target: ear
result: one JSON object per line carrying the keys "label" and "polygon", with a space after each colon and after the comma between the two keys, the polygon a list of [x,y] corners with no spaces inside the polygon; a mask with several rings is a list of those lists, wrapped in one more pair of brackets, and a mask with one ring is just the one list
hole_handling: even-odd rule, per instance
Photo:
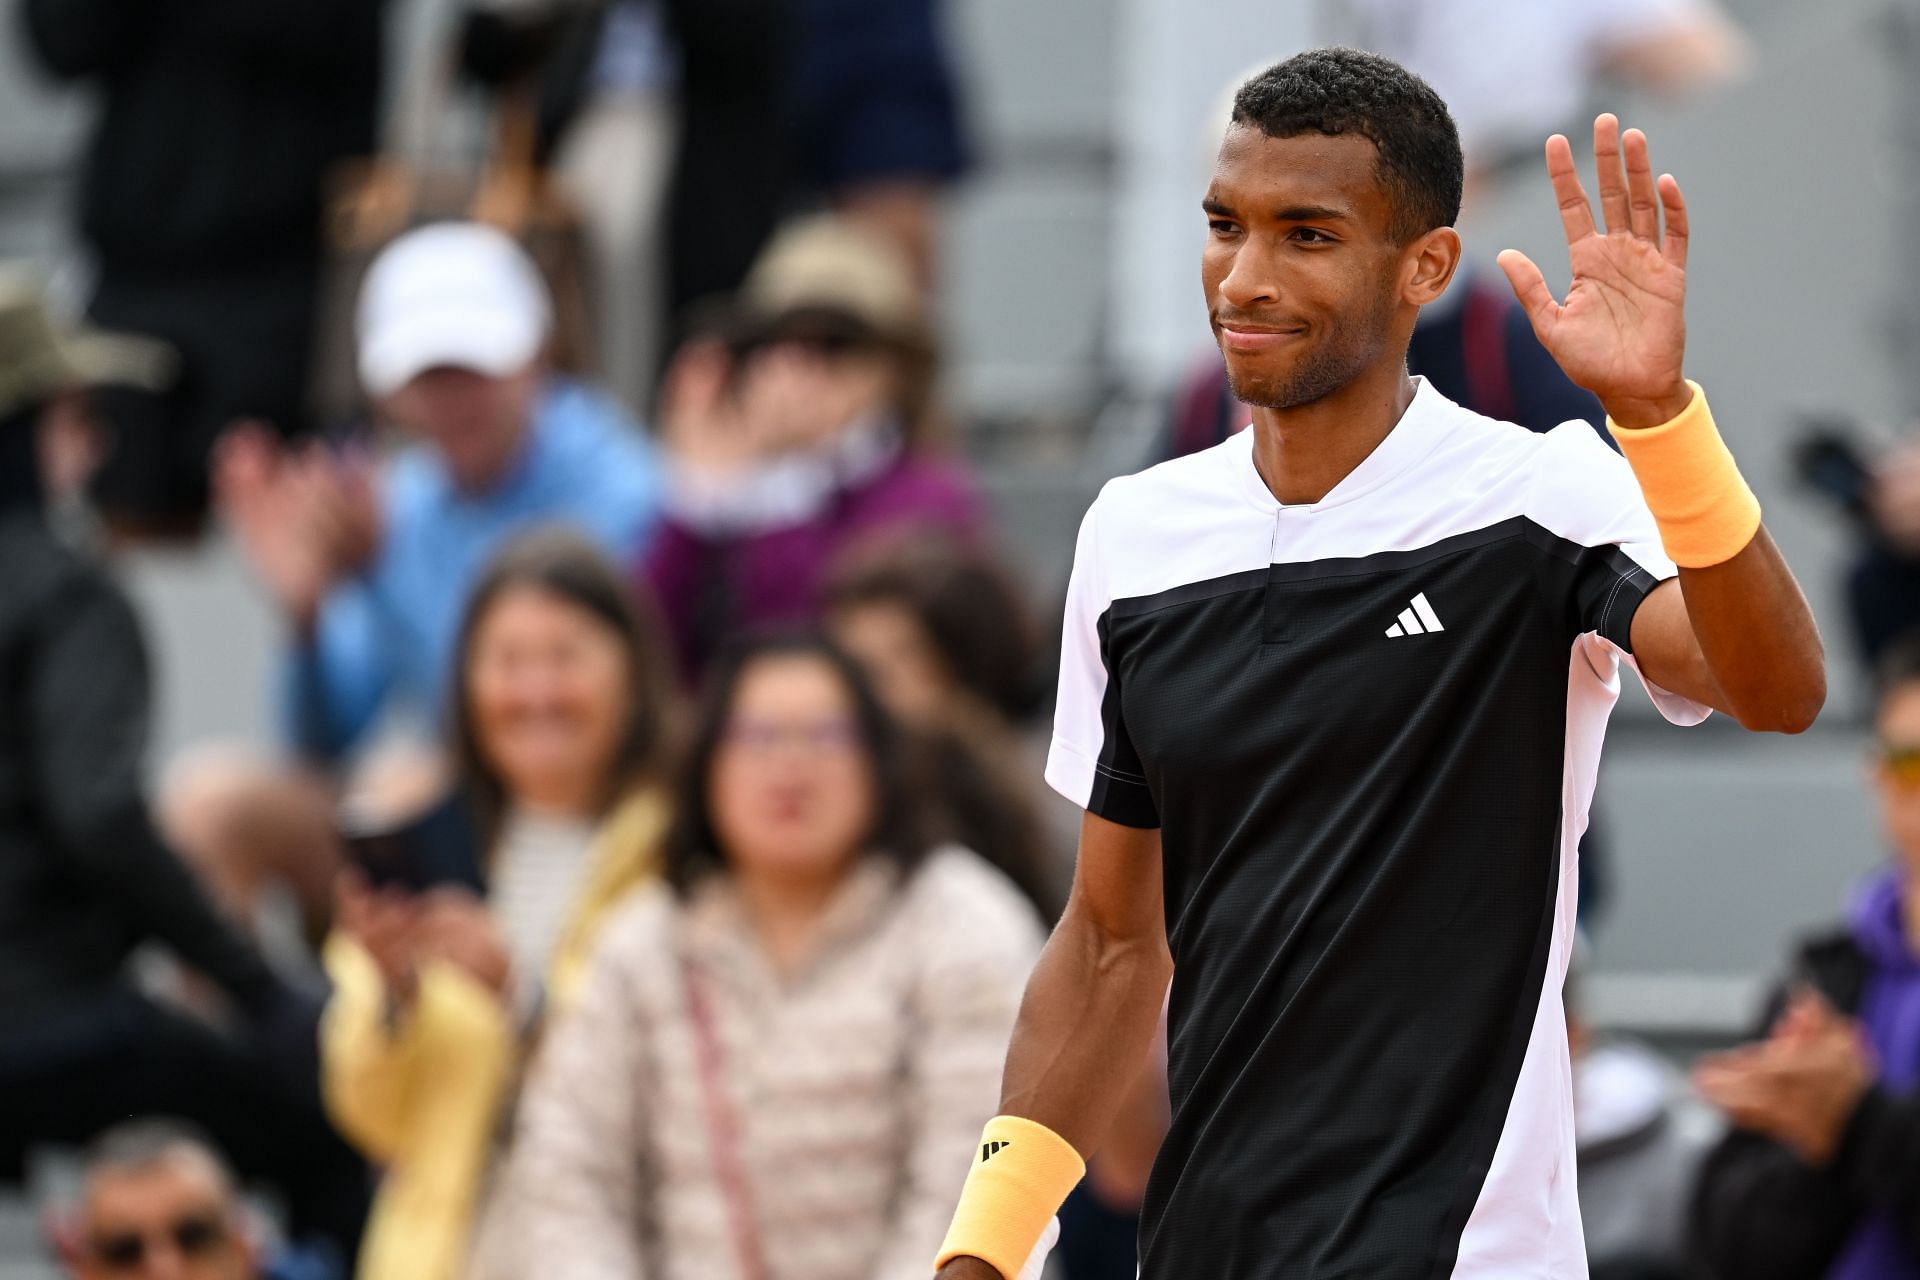
{"label": "ear", "polygon": [[1402,296],[1407,303],[1416,306],[1425,306],[1437,300],[1444,292],[1458,267],[1462,254],[1462,244],[1458,234],[1452,227],[1440,227],[1423,234],[1410,243],[1403,252],[1403,273]]}

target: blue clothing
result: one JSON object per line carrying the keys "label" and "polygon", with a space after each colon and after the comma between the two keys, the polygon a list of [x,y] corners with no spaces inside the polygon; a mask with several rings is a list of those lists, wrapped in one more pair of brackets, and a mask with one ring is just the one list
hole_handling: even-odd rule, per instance
{"label": "blue clothing", "polygon": [[579,383],[556,379],[541,391],[521,458],[503,483],[485,494],[462,494],[433,450],[418,444],[400,453],[387,472],[383,498],[383,540],[375,562],[361,577],[335,590],[323,605],[311,643],[296,648],[289,666],[286,705],[287,730],[294,746],[310,759],[333,762],[348,754],[387,709],[397,703],[438,723],[445,709],[457,633],[470,589],[500,545],[517,532],[544,523],[569,522],[599,545],[623,570],[642,554],[660,516],[663,482],[661,467],[650,442],[613,401]]}

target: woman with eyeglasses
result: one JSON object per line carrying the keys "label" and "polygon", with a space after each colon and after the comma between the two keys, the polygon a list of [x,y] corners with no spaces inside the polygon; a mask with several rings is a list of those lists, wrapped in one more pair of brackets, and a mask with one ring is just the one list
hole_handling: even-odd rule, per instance
{"label": "woman with eyeglasses", "polygon": [[858,668],[828,642],[803,636],[750,641],[721,660],[685,766],[663,886],[643,891],[605,932],[583,998],[545,1046],[521,1105],[510,1189],[520,1216],[520,1272],[550,1280],[610,1276],[759,1280],[925,1280],[966,1171],[972,1139],[996,1106],[1000,1065],[1025,977],[1042,941],[1034,911],[1011,883],[968,851],[927,845],[891,727]]}
{"label": "woman with eyeglasses", "polygon": [[1920,1277],[1920,634],[1886,653],[1881,669],[1870,772],[1892,861],[1857,892],[1846,927],[1805,944],[1794,960],[1790,984],[1775,996],[1757,1042],[1705,1060],[1695,1073],[1698,1089],[1725,1112],[1735,1128],[1708,1158],[1694,1198],[1694,1238],[1707,1274],[1722,1280],[1915,1280]]}

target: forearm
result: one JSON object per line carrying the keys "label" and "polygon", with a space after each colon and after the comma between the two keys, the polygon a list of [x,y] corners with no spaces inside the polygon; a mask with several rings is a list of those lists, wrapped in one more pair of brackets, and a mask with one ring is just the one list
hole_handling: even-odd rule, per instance
{"label": "forearm", "polygon": [[1801,589],[1768,532],[1762,527],[1743,551],[1719,565],[1680,569],[1680,586],[1704,671],[1719,696],[1705,700],[1732,715],[1748,729],[1796,732],[1810,726],[1825,701],[1824,653],[1814,618]]}
{"label": "forearm", "polygon": [[1046,945],[1026,991],[1010,1045],[1002,1089],[1001,1112],[1030,1119],[1055,1131],[1084,1156],[1098,1150],[1120,1105],[1140,1073],[1153,1042],[1173,965],[1162,935],[1122,937],[1105,929],[1074,901]]}
{"label": "forearm", "polygon": [[181,858],[160,839],[139,797],[130,795],[87,816],[87,820],[64,823],[63,835],[71,862],[92,890],[116,901],[142,937],[158,940],[223,990],[242,1009],[253,1014],[265,1009],[281,988],[277,978],[250,939],[218,910],[206,891]]}
{"label": "forearm", "polygon": [[[1679,597],[1651,595],[1633,622],[1633,649],[1644,674],[1662,687],[1722,710],[1750,729],[1797,732],[1811,725],[1825,698],[1824,658],[1817,628],[1803,593],[1760,519],[1760,509],[1718,433],[1702,392],[1693,386],[1678,411],[1666,404],[1623,419],[1621,405],[1607,404],[1613,432],[1634,471],[1668,554],[1679,567]],[[1672,411],[1672,417],[1648,423],[1651,415]]]}

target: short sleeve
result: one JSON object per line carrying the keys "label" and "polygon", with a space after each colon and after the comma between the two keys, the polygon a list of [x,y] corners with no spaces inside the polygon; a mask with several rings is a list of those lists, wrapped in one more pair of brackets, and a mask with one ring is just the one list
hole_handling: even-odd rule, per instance
{"label": "short sleeve", "polygon": [[1095,815],[1123,825],[1144,828],[1159,827],[1159,815],[1145,772],[1125,725],[1120,684],[1114,667],[1111,628],[1111,601],[1099,543],[1099,501],[1082,521],[1066,603],[1055,727],[1046,768],[1047,782],[1065,797]]}
{"label": "short sleeve", "polygon": [[[1628,463],[1596,437],[1590,425],[1576,420],[1557,427],[1544,438],[1537,459],[1529,514],[1556,539],[1557,558],[1572,568],[1565,581],[1573,628],[1598,677],[1610,683],[1621,664],[1641,675],[1632,655],[1631,626],[1639,607],[1655,588],[1678,573],[1661,544],[1657,526]],[[1664,718],[1678,725],[1698,724],[1711,713],[1705,706],[1639,678]]]}

